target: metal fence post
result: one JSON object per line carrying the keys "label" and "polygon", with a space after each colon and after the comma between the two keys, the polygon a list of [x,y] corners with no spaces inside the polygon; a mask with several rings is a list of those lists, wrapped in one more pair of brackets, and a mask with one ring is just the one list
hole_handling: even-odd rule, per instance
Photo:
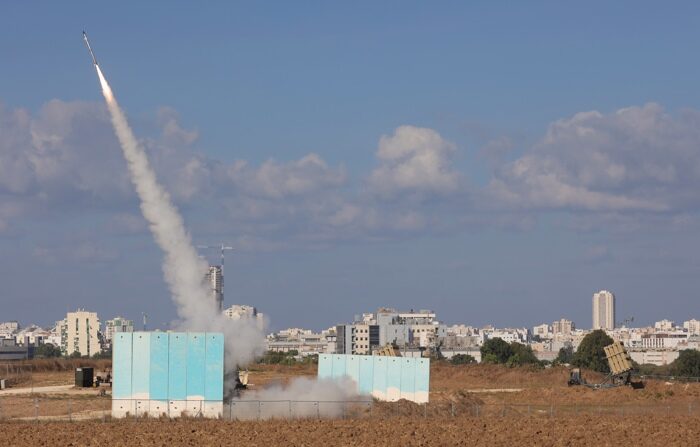
{"label": "metal fence post", "polygon": [[39,402],[37,398],[34,398],[35,416],[35,422],[39,423],[38,422],[39,404]]}
{"label": "metal fence post", "polygon": [[688,415],[692,415],[692,403],[689,403],[688,406]]}
{"label": "metal fence post", "polygon": [[451,402],[451,417],[455,418],[455,411],[454,402]]}
{"label": "metal fence post", "polygon": [[68,406],[69,418],[69,422],[72,422],[72,403],[70,397],[68,400]]}
{"label": "metal fence post", "polygon": [[261,405],[262,407],[261,401],[258,401],[258,412],[257,419],[260,420],[261,416]]}
{"label": "metal fence post", "polygon": [[532,405],[528,404],[527,409],[527,414],[530,415],[531,413],[531,406]]}
{"label": "metal fence post", "polygon": [[429,404],[425,403],[424,404],[424,418],[427,418],[427,405]]}
{"label": "metal fence post", "polygon": [[289,418],[291,421],[292,417],[292,401],[290,400],[288,401],[289,409]]}
{"label": "metal fence post", "polygon": [[319,406],[320,406],[318,401],[314,404],[316,404],[317,414],[317,419],[320,419],[320,410]]}
{"label": "metal fence post", "polygon": [[233,404],[233,400],[232,399],[229,403],[229,420],[233,420],[232,413]]}

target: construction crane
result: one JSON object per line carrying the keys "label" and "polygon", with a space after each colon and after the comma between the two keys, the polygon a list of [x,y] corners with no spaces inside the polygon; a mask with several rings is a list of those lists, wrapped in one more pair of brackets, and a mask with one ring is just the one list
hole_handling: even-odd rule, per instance
{"label": "construction crane", "polygon": [[217,246],[203,245],[198,245],[197,248],[202,249],[216,249],[220,250],[221,257],[221,261],[222,275],[224,274],[225,254],[225,251],[229,250],[233,250],[234,248],[230,246],[226,246],[226,245],[222,243],[222,244]]}

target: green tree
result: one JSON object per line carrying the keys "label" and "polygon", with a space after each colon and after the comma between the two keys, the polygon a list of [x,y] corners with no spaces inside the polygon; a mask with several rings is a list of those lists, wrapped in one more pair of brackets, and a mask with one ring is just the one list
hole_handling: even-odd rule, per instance
{"label": "green tree", "polygon": [[34,350],[34,358],[51,358],[60,357],[62,354],[61,349],[49,343],[45,343],[35,347]]}
{"label": "green tree", "polygon": [[91,357],[94,359],[111,359],[112,357],[112,351],[110,350],[103,350],[102,352],[96,353]]}
{"label": "green tree", "polygon": [[676,376],[687,377],[700,377],[700,351],[688,349],[680,351],[679,356],[671,365],[671,374]]}
{"label": "green tree", "polygon": [[608,373],[610,372],[603,347],[613,344],[613,339],[606,334],[605,331],[599,329],[591,332],[584,337],[575,353],[571,363],[576,366],[591,369],[603,373]]}
{"label": "green tree", "polygon": [[486,363],[496,363],[503,364],[507,362],[509,358],[513,355],[513,351],[510,345],[501,338],[496,337],[488,340],[481,346],[482,361]]}
{"label": "green tree", "polygon": [[451,357],[450,362],[455,365],[459,365],[472,364],[476,363],[476,359],[472,356],[467,354],[458,354]]}
{"label": "green tree", "polygon": [[510,346],[512,353],[506,362],[507,366],[520,366],[530,364],[539,365],[540,362],[535,355],[530,346],[526,345],[516,342],[512,342]]}
{"label": "green tree", "polygon": [[69,355],[68,358],[75,359],[79,359],[83,357],[79,351],[75,351]]}
{"label": "green tree", "polygon": [[574,357],[574,353],[573,348],[570,344],[561,348],[560,349],[554,363],[561,364],[568,364],[572,363]]}

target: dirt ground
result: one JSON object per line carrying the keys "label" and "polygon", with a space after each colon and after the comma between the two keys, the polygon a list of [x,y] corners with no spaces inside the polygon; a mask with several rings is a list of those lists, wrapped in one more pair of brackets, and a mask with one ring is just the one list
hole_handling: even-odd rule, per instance
{"label": "dirt ground", "polygon": [[[0,423],[0,446],[38,445],[142,445],[165,446],[242,444],[251,446],[290,445],[310,446],[321,445],[535,445],[546,446],[613,445],[621,443],[633,445],[700,445],[700,383],[673,383],[661,381],[646,381],[644,389],[637,390],[627,387],[600,390],[567,386],[567,368],[533,369],[486,365],[455,366],[435,361],[431,367],[430,404],[426,407],[403,401],[398,404],[376,402],[371,408],[361,407],[356,414],[348,412],[349,419],[317,420],[226,421],[206,420],[146,420],[112,421],[109,417],[109,397],[63,393],[22,396],[7,396],[0,398],[0,413],[15,420]],[[315,376],[315,365],[257,365],[249,371],[251,387],[256,390],[272,383],[285,383],[297,376]],[[32,381],[40,385],[71,384],[72,372],[59,369],[35,372]],[[66,398],[71,400],[71,422],[49,422],[43,418],[66,415]],[[589,383],[603,378],[598,374],[583,371]],[[79,421],[82,416],[98,418],[90,421]],[[39,423],[32,421],[38,415]]]}
{"label": "dirt ground", "polygon": [[647,417],[642,424],[635,418],[612,419],[605,417],[584,416],[577,418],[562,418],[551,421],[527,418],[516,419],[484,418],[458,418],[439,421],[409,417],[381,420],[312,420],[290,421],[234,422],[210,420],[87,422],[59,423],[0,423],[0,431],[4,446],[159,446],[209,446],[238,445],[267,447],[280,445],[301,446],[365,446],[372,445],[423,446],[491,446],[514,445],[551,446],[603,446],[608,445],[667,446],[696,445],[700,435],[700,418],[677,417],[670,420],[660,416]]}
{"label": "dirt ground", "polygon": [[[581,386],[568,387],[567,382],[569,373],[567,368],[561,367],[542,369],[518,368],[509,368],[499,365],[486,365],[454,366],[447,364],[438,364],[431,367],[430,400],[448,399],[456,393],[468,393],[472,390],[478,390],[477,396],[486,404],[513,403],[548,405],[645,405],[674,404],[697,404],[700,408],[700,383],[684,383],[655,380],[646,380],[644,389],[636,390],[629,387],[621,387],[609,389],[593,389]],[[603,376],[597,373],[584,371],[584,376],[590,383],[602,380]],[[518,390],[514,392],[484,392],[490,389],[509,389]]]}

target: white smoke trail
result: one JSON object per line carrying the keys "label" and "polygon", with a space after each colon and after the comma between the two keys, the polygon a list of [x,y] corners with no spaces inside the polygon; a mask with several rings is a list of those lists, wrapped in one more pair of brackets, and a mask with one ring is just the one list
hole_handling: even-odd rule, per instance
{"label": "white smoke trail", "polygon": [[[183,220],[173,204],[167,191],[159,184],[146,155],[129,126],[125,115],[119,106],[111,89],[100,69],[96,66],[102,89],[116,134],[120,142],[133,184],[141,201],[141,210],[157,243],[164,252],[163,272],[181,319],[180,329],[195,331],[216,331],[224,333],[226,342],[226,371],[233,371],[236,367],[246,365],[262,354],[264,347],[264,334],[253,321],[248,319],[230,320],[222,315],[203,281],[207,266],[199,257],[184,226]],[[343,401],[356,399],[355,385],[350,381],[334,381],[297,378],[285,387],[274,386],[245,395],[245,399],[297,401],[301,400],[322,401]],[[344,410],[343,404],[325,402],[314,408],[307,408],[310,417],[314,412],[329,417],[339,416]],[[270,417],[280,417],[284,414],[275,410],[270,412]]]}
{"label": "white smoke trail", "polygon": [[177,313],[181,320],[179,329],[195,331],[217,331],[225,333],[227,370],[247,364],[263,352],[264,340],[263,332],[251,321],[245,319],[229,320],[222,315],[204,283],[204,277],[207,267],[206,263],[200,259],[184,226],[182,218],[173,204],[167,191],[158,183],[155,173],[150,166],[146,153],[138,142],[129,126],[125,115],[119,106],[113,93],[100,68],[96,65],[97,72],[114,128],[127,162],[131,180],[141,201],[141,210],[157,243],[164,253],[163,273],[177,308]]}

